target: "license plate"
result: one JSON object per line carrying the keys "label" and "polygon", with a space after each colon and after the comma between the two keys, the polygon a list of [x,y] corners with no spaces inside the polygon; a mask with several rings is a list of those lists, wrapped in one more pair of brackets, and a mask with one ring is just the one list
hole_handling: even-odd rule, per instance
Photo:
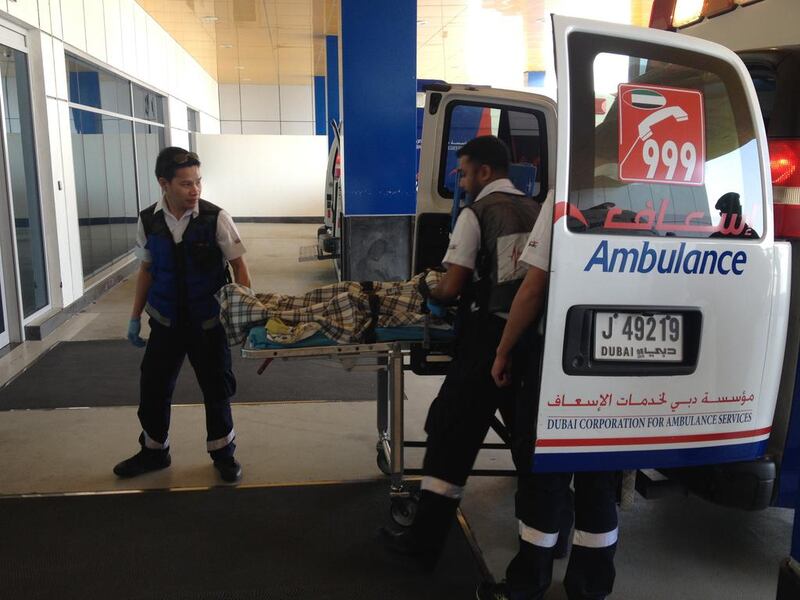
{"label": "license plate", "polygon": [[681,362],[683,358],[683,315],[669,313],[596,312],[595,319],[593,359],[600,361],[662,362]]}

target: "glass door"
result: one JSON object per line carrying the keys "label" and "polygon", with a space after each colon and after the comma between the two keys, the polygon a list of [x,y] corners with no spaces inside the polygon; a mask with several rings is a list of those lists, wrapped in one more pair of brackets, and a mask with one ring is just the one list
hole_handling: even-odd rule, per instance
{"label": "glass door", "polygon": [[9,345],[10,339],[7,324],[6,308],[5,287],[3,283],[2,261],[0,259],[0,349],[4,348]]}
{"label": "glass door", "polygon": [[8,177],[12,203],[21,294],[23,318],[27,318],[48,305],[48,292],[45,259],[44,238],[36,162],[30,90],[28,75],[27,55],[19,50],[0,44],[0,81],[2,85],[3,115],[3,128],[6,140]]}

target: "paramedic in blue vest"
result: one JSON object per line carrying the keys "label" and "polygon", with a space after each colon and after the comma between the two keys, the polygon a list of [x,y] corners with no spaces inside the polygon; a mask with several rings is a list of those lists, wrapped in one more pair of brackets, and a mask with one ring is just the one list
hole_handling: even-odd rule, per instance
{"label": "paramedic in blue vest", "polygon": [[481,136],[465,144],[458,152],[461,188],[475,200],[458,216],[443,263],[447,270],[439,284],[432,290],[421,290],[433,312],[441,310],[441,306],[459,300],[456,351],[440,391],[430,407],[425,426],[427,440],[420,500],[413,525],[407,529],[387,527],[380,531],[389,550],[414,557],[425,569],[432,569],[436,564],[452,524],[470,472],[497,410],[509,421],[515,398],[513,388],[497,388],[491,376],[491,368],[513,298],[526,270],[517,263],[540,209],[540,204],[516,189],[508,178],[509,150],[503,142],[494,136]]}
{"label": "paramedic in blue vest", "polygon": [[[551,583],[554,554],[564,513],[573,504],[569,486],[574,477],[574,498],[575,526],[572,547],[564,582],[568,600],[602,600],[611,593],[615,577],[614,558],[618,538],[616,502],[619,476],[613,472],[534,473],[531,466],[536,417],[538,388],[535,384],[526,390],[526,383],[538,380],[538,363],[528,365],[520,395],[520,400],[528,400],[530,415],[522,416],[522,403],[518,404],[517,426],[514,437],[514,456],[519,475],[516,499],[516,515],[519,521],[519,551],[507,567],[505,583],[482,583],[477,592],[478,600],[542,600]],[[512,353],[518,342],[539,319],[546,296],[549,268],[553,213],[552,192],[546,199],[520,260],[529,269],[513,301],[506,326],[497,348],[491,374],[500,389],[509,389],[518,384],[512,366],[517,359]]]}
{"label": "paramedic in blue vest", "polygon": [[[230,402],[236,388],[225,331],[219,321],[219,305],[214,295],[227,281],[229,263],[236,283],[250,287],[250,277],[244,258],[245,249],[233,221],[227,212],[201,198],[200,160],[196,154],[177,147],[162,149],[156,160],[155,174],[162,191],[162,198],[139,214],[136,254],[141,260],[127,337],[134,346],[146,348],[141,366],[139,418],[142,428],[139,453],[115,466],[114,473],[123,479],[167,467],[171,464],[169,432],[171,399],[177,378],[185,357],[189,359],[202,391],[206,412],[207,449],[222,480],[236,483],[241,477],[241,465],[234,459],[235,439]],[[151,333],[146,343],[140,336],[140,320],[143,310],[148,314]]]}

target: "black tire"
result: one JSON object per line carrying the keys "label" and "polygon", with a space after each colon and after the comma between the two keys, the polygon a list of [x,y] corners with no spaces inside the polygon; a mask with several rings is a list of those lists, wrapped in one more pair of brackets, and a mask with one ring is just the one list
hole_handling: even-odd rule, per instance
{"label": "black tire", "polygon": [[409,527],[413,524],[416,514],[418,505],[417,500],[414,496],[406,498],[392,498],[390,512],[392,520],[397,524],[403,527]]}

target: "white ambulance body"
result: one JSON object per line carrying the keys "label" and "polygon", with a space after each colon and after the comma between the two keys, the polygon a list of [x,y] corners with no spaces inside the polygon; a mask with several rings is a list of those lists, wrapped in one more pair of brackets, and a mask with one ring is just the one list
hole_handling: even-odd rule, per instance
{"label": "white ambulance body", "polygon": [[789,243],[775,240],[767,142],[755,90],[745,67],[735,53],[713,43],[657,30],[553,17],[559,103],[531,94],[465,86],[442,86],[427,93],[415,235],[413,272],[438,264],[446,248],[455,188],[455,151],[473,136],[492,132],[507,143],[530,194],[541,201],[552,188],[555,202],[535,445],[531,445],[536,470],[671,469],[735,463],[743,476],[729,485],[733,499],[714,499],[751,508],[769,504],[776,470],[762,465],[771,431],[781,375],[788,315],[791,260]]}

